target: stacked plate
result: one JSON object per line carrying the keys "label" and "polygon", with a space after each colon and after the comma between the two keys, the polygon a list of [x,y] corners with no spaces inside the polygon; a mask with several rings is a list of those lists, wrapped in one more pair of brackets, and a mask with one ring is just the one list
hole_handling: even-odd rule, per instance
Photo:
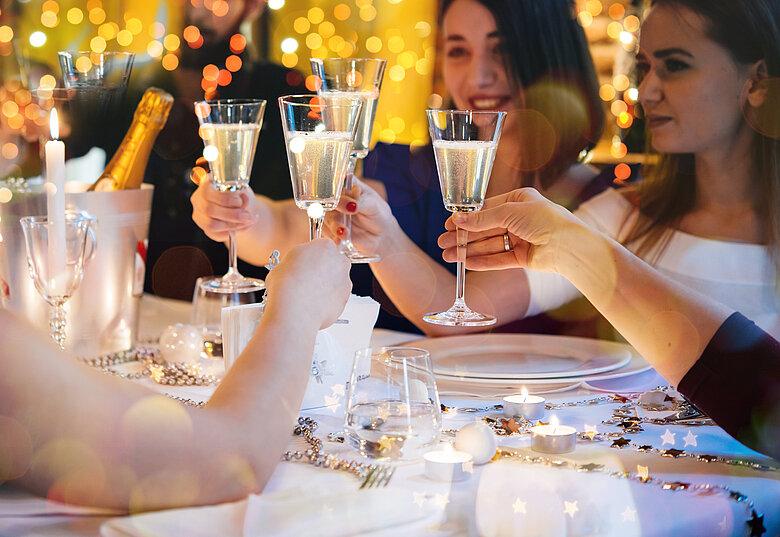
{"label": "stacked plate", "polygon": [[532,393],[547,393],[571,389],[585,382],[599,390],[599,382],[652,372],[651,367],[630,345],[596,339],[532,334],[475,334],[469,335],[415,340],[408,345],[425,349],[430,352],[440,392],[462,395],[474,394],[482,396],[515,393],[524,385]]}

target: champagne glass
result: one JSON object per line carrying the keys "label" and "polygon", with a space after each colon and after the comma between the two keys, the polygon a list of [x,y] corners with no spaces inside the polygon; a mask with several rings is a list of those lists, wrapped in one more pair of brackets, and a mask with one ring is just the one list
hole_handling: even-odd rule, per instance
{"label": "champagne glass", "polygon": [[64,305],[73,294],[81,281],[86,258],[88,237],[91,241],[91,252],[96,246],[94,231],[96,219],[84,212],[66,211],[64,223],[64,233],[58,232],[56,220],[50,221],[49,216],[27,216],[20,219],[25,241],[29,273],[38,292],[52,307],[49,324],[51,338],[64,350],[66,322]]}
{"label": "champagne glass", "polygon": [[[344,185],[347,190],[352,189],[352,177],[358,159],[363,159],[368,154],[377,104],[386,63],[386,59],[362,58],[329,58],[323,59],[311,58],[312,73],[319,78],[318,94],[346,95],[363,100],[363,108],[358,121],[358,125]],[[366,254],[357,250],[351,240],[351,215],[344,215],[345,234],[340,243],[340,250],[354,263],[367,263],[379,261],[380,257],[375,254]]]}
{"label": "champagne glass", "polygon": [[[488,112],[445,110],[428,110],[427,115],[445,208],[452,212],[468,212],[481,210],[506,112]],[[495,324],[497,318],[470,310],[465,301],[465,266],[467,231],[457,228],[457,278],[455,302],[448,311],[423,315],[424,320],[429,323],[452,326],[482,326]]]}
{"label": "champagne glass", "polygon": [[[228,99],[195,102],[195,110],[200,126],[200,134],[204,141],[204,156],[209,162],[215,187],[221,191],[240,191],[248,185],[262,122],[266,101],[257,99]],[[215,277],[204,280],[199,284],[213,291],[226,293],[251,292],[266,288],[262,280],[244,277],[238,272],[235,231],[230,231],[228,240],[229,262],[228,272],[223,277]]]}
{"label": "champagne glass", "polygon": [[310,240],[320,238],[325,212],[335,209],[338,204],[361,110],[363,105],[361,100],[339,95],[295,95],[279,97],[279,102],[294,196],[297,207],[307,211],[310,224]]}

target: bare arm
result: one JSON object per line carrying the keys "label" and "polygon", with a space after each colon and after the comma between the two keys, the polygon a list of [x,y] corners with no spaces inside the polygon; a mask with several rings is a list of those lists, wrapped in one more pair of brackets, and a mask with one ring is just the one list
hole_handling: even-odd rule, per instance
{"label": "bare arm", "polygon": [[[362,182],[356,179],[355,183],[358,187],[351,196],[344,192],[338,208],[342,212],[348,212],[346,208],[350,202],[356,203],[356,210],[352,212],[352,238],[359,250],[380,253],[382,260],[371,264],[372,271],[387,295],[404,315],[427,335],[436,336],[473,332],[484,328],[451,327],[434,325],[423,321],[423,315],[431,312],[444,311],[452,305],[455,294],[456,278],[444,267],[419,248],[404,232],[393,215],[388,204],[376,190],[383,192],[381,184],[370,181]],[[528,291],[527,280],[522,270],[507,272],[469,273],[466,278],[466,301],[471,308],[482,313],[496,315],[500,324],[524,317],[528,304]],[[328,228],[330,236],[337,236],[337,228],[330,224]]]}
{"label": "bare arm", "polygon": [[[487,200],[482,212],[453,217],[457,224],[474,232],[475,243],[469,244],[467,265],[474,270],[490,270],[521,267],[548,272],[558,272],[571,281],[641,354],[649,360],[662,376],[676,385],[699,357],[716,331],[733,310],[666,278],[613,240],[591,229],[565,209],[550,202],[533,189],[521,189]],[[451,231],[441,237],[439,243],[445,249],[445,259],[454,257],[455,234]],[[511,233],[513,248],[511,252],[503,252],[503,232]],[[448,229],[454,229],[454,223],[448,220]]]}
{"label": "bare arm", "polygon": [[0,480],[17,479],[20,485],[36,493],[70,503],[128,509],[138,511],[231,501],[262,489],[272,473],[287,442],[303,397],[317,330],[333,322],[344,307],[349,290],[348,264],[330,241],[319,241],[294,249],[268,279],[270,301],[257,332],[205,408],[187,407],[135,383],[108,376],[82,365],[56,349],[46,337],[6,311],[0,311],[0,337],[3,342],[0,382],[0,435],[13,463],[10,475],[0,475]]}

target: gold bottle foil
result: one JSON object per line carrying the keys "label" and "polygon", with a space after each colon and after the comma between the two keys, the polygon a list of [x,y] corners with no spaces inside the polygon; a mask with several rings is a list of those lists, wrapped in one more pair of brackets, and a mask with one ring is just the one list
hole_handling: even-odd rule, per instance
{"label": "gold bottle foil", "polygon": [[143,180],[145,169],[154,143],[158,134],[165,124],[173,102],[173,97],[161,89],[152,87],[147,89],[135,111],[133,121],[120,146],[100,177],[89,189],[96,191],[109,191],[139,188]]}

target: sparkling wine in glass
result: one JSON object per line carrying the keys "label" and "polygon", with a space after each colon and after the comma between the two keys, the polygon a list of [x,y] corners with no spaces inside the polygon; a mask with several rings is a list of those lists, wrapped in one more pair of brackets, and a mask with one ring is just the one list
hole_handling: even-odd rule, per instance
{"label": "sparkling wine in glass", "polygon": [[84,212],[66,211],[64,225],[64,234],[57,233],[55,229],[56,222],[50,221],[49,216],[27,216],[20,219],[25,241],[29,273],[38,292],[51,307],[51,313],[49,323],[51,337],[61,349],[65,349],[66,327],[66,317],[64,306],[74,293],[82,279],[84,267],[90,252],[94,252],[96,245],[94,230],[96,218]]}
{"label": "sparkling wine in glass", "polygon": [[[352,178],[357,160],[365,158],[368,153],[380,90],[386,63],[386,59],[366,58],[311,58],[312,73],[319,78],[320,85],[317,93],[321,95],[341,96],[355,98],[363,101],[363,107],[360,115],[344,187],[348,190],[352,188]],[[345,214],[344,219],[345,234],[340,243],[340,250],[354,263],[367,263],[379,261],[379,255],[363,253],[357,250],[351,240],[351,216]]]}
{"label": "sparkling wine in glass", "polygon": [[[427,115],[445,208],[452,212],[468,212],[480,210],[483,204],[506,112],[486,112],[443,110],[428,110]],[[457,228],[457,277],[455,303],[448,311],[423,315],[424,320],[429,323],[452,326],[482,326],[494,324],[497,318],[470,310],[465,301],[465,266],[467,231]]]}
{"label": "sparkling wine in glass", "polygon": [[321,237],[321,228],[325,212],[335,209],[338,204],[346,173],[362,103],[359,99],[335,96],[298,95],[280,97],[279,100],[293,190],[296,205],[308,213],[310,224],[310,241]]}
{"label": "sparkling wine in glass", "polygon": [[[240,191],[248,185],[265,107],[267,101],[256,99],[230,99],[226,100],[202,101],[195,103],[195,111],[200,124],[200,134],[204,141],[204,157],[209,161],[214,185],[220,191]],[[203,280],[201,285],[214,292],[232,293],[241,292],[252,292],[265,288],[264,281],[257,279],[244,277],[238,272],[235,231],[230,231],[228,240],[229,264],[228,272],[223,277],[215,277]]]}

